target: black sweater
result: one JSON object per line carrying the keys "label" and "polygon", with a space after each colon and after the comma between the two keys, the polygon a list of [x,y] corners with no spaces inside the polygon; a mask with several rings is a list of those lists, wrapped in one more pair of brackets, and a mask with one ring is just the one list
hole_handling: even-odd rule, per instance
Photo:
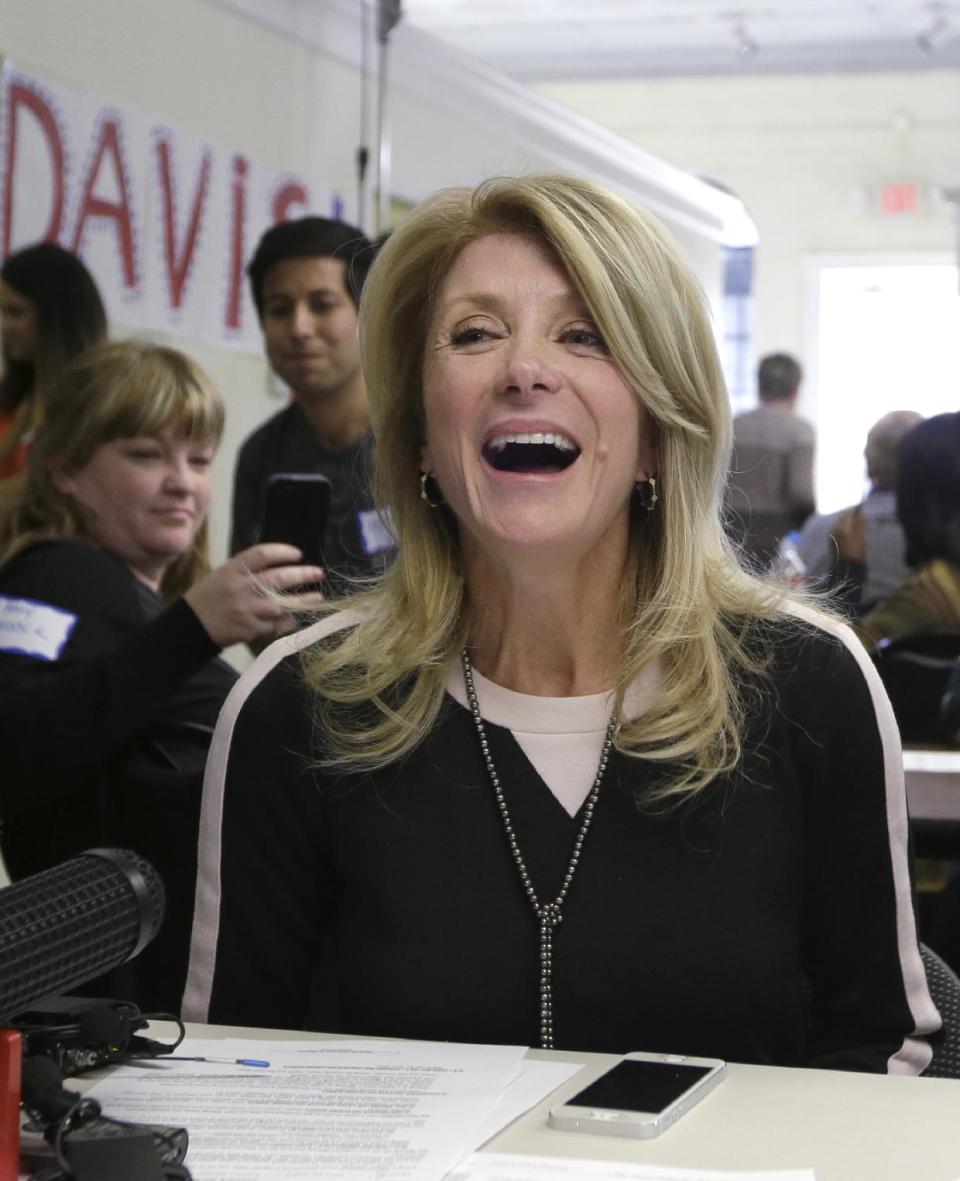
{"label": "black sweater", "polygon": [[[148,859],[160,871],[167,891],[167,915],[161,935],[136,966],[140,980],[124,979],[122,998],[168,1009],[177,1005],[185,969],[195,867],[196,836],[203,765],[217,715],[236,675],[217,655],[219,650],[185,600],[167,606],[118,559],[87,540],[65,539],[31,545],[0,569],[0,730],[4,763],[0,780],[0,847],[12,878],[21,879],[95,846],[130,847]],[[58,612],[68,634],[65,640],[45,639],[46,609]]]}
{"label": "black sweater", "polygon": [[[554,1015],[558,1047],[596,1051],[659,1050],[751,1062],[917,1072],[930,1056],[922,1037],[938,1028],[917,952],[906,860],[906,819],[895,729],[878,681],[846,642],[784,623],[763,705],[749,725],[742,766],[678,808],[654,813],[641,805],[655,774],[649,762],[613,755],[554,944]],[[375,773],[335,778],[311,770],[312,732],[297,650],[330,629],[328,621],[276,645],[242,678],[221,715],[205,786],[197,912],[185,1010],[190,1017],[230,1023],[482,1042],[535,1044],[538,1037],[537,926],[508,849],[469,713],[449,697],[431,737],[401,764]],[[524,856],[541,899],[556,895],[581,818],[567,815],[506,729],[488,724],[487,732]]]}

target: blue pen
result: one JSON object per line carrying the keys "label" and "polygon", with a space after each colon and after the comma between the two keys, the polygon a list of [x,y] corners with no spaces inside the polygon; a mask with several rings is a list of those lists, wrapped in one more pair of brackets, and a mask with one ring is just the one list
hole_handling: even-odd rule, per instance
{"label": "blue pen", "polygon": [[218,1063],[233,1064],[255,1067],[266,1068],[270,1066],[270,1061],[248,1058],[223,1058],[199,1056],[198,1057],[170,1055],[166,1060],[188,1061]]}

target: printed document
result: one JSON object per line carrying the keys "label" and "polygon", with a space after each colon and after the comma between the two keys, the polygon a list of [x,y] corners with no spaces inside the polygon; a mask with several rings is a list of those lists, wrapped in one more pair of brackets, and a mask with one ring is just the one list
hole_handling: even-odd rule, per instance
{"label": "printed document", "polygon": [[[544,1097],[579,1068],[576,1064],[524,1062],[525,1048],[375,1040],[274,1041],[186,1039],[170,1059],[159,1058],[115,1069],[86,1092],[101,1103],[104,1114],[113,1118],[187,1127],[191,1141],[186,1161],[195,1181],[316,1181],[330,1177],[358,1181],[437,1181],[493,1134]],[[269,1061],[269,1067],[241,1066],[235,1059]],[[170,1060],[189,1056],[217,1059],[199,1062]]]}

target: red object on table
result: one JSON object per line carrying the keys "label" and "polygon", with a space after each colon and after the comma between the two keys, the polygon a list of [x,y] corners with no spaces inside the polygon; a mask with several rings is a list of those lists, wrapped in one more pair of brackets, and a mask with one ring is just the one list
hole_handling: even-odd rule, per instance
{"label": "red object on table", "polygon": [[19,1146],[21,1067],[21,1038],[19,1033],[7,1030],[0,1030],[0,1181],[19,1181]]}

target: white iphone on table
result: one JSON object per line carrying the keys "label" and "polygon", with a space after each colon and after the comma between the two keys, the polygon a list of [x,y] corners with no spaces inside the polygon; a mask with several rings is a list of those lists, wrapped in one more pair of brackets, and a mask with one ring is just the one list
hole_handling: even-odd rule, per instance
{"label": "white iphone on table", "polygon": [[549,1111],[549,1125],[555,1129],[644,1138],[651,1138],[660,1134],[715,1087],[726,1075],[725,1063],[719,1059],[697,1058],[669,1054],[631,1053],[583,1089]]}

